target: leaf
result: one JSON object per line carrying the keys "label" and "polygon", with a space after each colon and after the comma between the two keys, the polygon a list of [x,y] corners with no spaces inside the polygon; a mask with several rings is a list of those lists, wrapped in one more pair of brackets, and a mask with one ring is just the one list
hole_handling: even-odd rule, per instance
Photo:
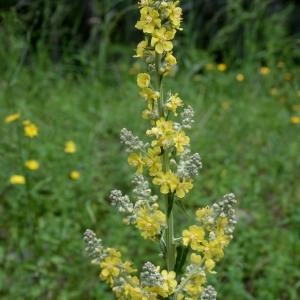
{"label": "leaf", "polygon": [[189,247],[182,245],[178,245],[176,248],[177,253],[175,265],[174,270],[177,273],[175,274],[179,274],[185,262],[189,251]]}

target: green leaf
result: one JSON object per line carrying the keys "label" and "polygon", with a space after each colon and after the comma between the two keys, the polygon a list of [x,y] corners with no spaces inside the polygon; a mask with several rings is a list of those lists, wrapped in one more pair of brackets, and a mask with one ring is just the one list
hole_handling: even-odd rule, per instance
{"label": "green leaf", "polygon": [[177,253],[176,258],[176,260],[174,270],[177,273],[175,274],[179,274],[185,262],[189,251],[189,247],[182,245],[178,245],[176,248]]}

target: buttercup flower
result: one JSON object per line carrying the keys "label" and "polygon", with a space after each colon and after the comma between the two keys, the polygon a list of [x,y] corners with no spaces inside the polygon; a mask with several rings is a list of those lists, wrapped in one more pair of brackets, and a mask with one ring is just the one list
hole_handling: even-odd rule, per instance
{"label": "buttercup flower", "polygon": [[75,170],[74,170],[70,172],[70,175],[69,175],[72,180],[78,180],[80,177],[80,172]]}
{"label": "buttercup flower", "polygon": [[24,132],[25,136],[30,137],[28,138],[32,138],[38,135],[38,129],[36,125],[32,123],[28,120],[24,120],[26,121],[23,121],[24,128]]}
{"label": "buttercup flower", "polygon": [[38,169],[39,168],[39,164],[38,161],[34,160],[29,160],[25,162],[25,165],[28,169],[33,171]]}
{"label": "buttercup flower", "polygon": [[64,152],[70,154],[72,154],[76,152],[76,144],[72,141],[67,141],[65,144]]}
{"label": "buttercup flower", "polygon": [[20,185],[25,184],[25,177],[21,175],[14,175],[10,177],[10,183],[13,184]]}

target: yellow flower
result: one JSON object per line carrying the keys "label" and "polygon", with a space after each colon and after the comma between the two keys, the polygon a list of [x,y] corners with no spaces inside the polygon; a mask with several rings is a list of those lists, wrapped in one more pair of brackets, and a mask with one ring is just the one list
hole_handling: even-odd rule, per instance
{"label": "yellow flower", "polygon": [[180,131],[176,133],[173,138],[174,144],[178,153],[182,153],[184,150],[184,146],[190,145],[189,144],[190,140],[188,136],[186,135],[184,131]]}
{"label": "yellow flower", "polygon": [[158,29],[157,29],[153,32],[151,42],[151,46],[154,47],[155,45],[155,51],[161,54],[165,51],[170,51],[173,49],[173,45],[171,41],[170,40],[174,39],[174,38],[176,31],[175,29],[171,30],[167,30],[167,28],[166,27],[162,27]]}
{"label": "yellow flower", "polygon": [[38,161],[34,160],[29,160],[25,162],[25,166],[30,170],[37,170],[39,168],[39,164]]}
{"label": "yellow flower", "polygon": [[177,107],[182,107],[184,105],[182,99],[178,97],[178,93],[175,93],[177,94],[171,96],[169,100],[166,104],[166,108],[174,113],[175,117],[176,116],[178,115],[176,111]]}
{"label": "yellow flower", "polygon": [[159,185],[160,187],[160,192],[163,194],[168,194],[169,192],[173,192],[176,188],[179,182],[178,178],[176,176],[173,172],[169,171],[165,172],[161,171],[158,172],[157,172],[156,176],[152,181],[155,185]]}
{"label": "yellow flower", "polygon": [[172,21],[174,27],[179,29],[180,23],[182,19],[181,14],[182,16],[182,9],[180,7],[176,7],[176,5],[180,2],[178,1],[174,2],[176,3],[171,4],[168,10],[170,20]]}
{"label": "yellow flower", "polygon": [[137,77],[137,85],[141,88],[143,89],[148,87],[150,83],[151,78],[149,74],[145,73],[139,73]]}
{"label": "yellow flower", "polygon": [[138,43],[136,51],[136,55],[133,56],[135,57],[139,57],[143,58],[144,56],[145,49],[148,45],[148,39],[145,39],[145,40]]}
{"label": "yellow flower", "polygon": [[290,119],[290,122],[293,124],[299,124],[300,122],[300,117],[296,116],[292,116]]}
{"label": "yellow flower", "polygon": [[110,284],[112,285],[114,283],[114,279],[113,278],[118,276],[120,272],[120,271],[117,265],[121,263],[121,261],[119,257],[112,255],[108,255],[100,264],[100,266],[102,270],[99,277],[100,277],[101,280],[106,281]]}
{"label": "yellow flower", "polygon": [[135,27],[138,29],[143,30],[144,33],[153,33],[156,27],[157,28],[161,27],[161,19],[159,18],[160,16],[158,12],[149,7],[145,7],[140,10],[141,16],[140,20],[136,23]]}
{"label": "yellow flower", "polygon": [[268,67],[264,66],[263,65],[260,69],[260,74],[265,75],[269,74],[271,71]]}
{"label": "yellow flower", "polygon": [[291,73],[287,73],[284,75],[284,79],[287,81],[291,81],[293,76],[292,75]]}
{"label": "yellow flower", "polygon": [[168,272],[167,270],[163,270],[161,273],[162,276],[164,280],[163,284],[163,288],[168,294],[169,295],[173,293],[175,288],[176,288],[177,284],[176,277],[176,273],[173,271]]}
{"label": "yellow flower", "polygon": [[78,180],[80,177],[81,176],[79,171],[74,170],[72,171],[71,171],[69,175],[72,180]]}
{"label": "yellow flower", "polygon": [[190,257],[191,262],[197,265],[201,265],[200,264],[202,260],[202,257],[201,256],[194,253],[192,253]]}
{"label": "yellow flower", "polygon": [[10,177],[10,183],[13,184],[25,184],[25,177],[21,175],[14,175]]}
{"label": "yellow flower", "polygon": [[144,164],[143,159],[142,161],[143,158],[141,154],[131,153],[128,158],[128,163],[129,165],[137,168],[137,173],[141,173],[143,172],[143,168]]}
{"label": "yellow flower", "polygon": [[244,75],[240,73],[238,75],[237,73],[236,80],[240,82],[244,81]]}
{"label": "yellow flower", "polygon": [[205,266],[208,271],[213,274],[216,274],[215,270],[214,272],[213,269],[215,266],[215,262],[211,259],[207,259],[205,262]]}
{"label": "yellow flower", "polygon": [[36,125],[32,123],[28,120],[24,120],[26,121],[23,121],[24,128],[24,132],[25,136],[30,137],[28,138],[32,138],[38,135],[38,129]]}
{"label": "yellow flower", "polygon": [[221,63],[217,65],[217,69],[221,72],[223,72],[227,69],[227,65],[225,63]]}
{"label": "yellow flower", "polygon": [[76,152],[76,144],[72,141],[67,141],[65,144],[64,152],[70,154],[72,154]]}
{"label": "yellow flower", "polygon": [[275,88],[271,88],[270,93],[270,94],[274,96],[278,94],[278,90]]}
{"label": "yellow flower", "polygon": [[165,214],[159,210],[158,209],[151,212],[146,208],[140,208],[137,214],[138,215],[136,219],[136,228],[142,230],[141,236],[145,238],[150,238],[151,240],[155,240],[157,235],[159,235],[161,231],[162,225],[166,224],[165,223],[166,217],[165,219]]}
{"label": "yellow flower", "polygon": [[184,229],[182,233],[183,239],[183,245],[187,246],[190,245],[193,250],[198,250],[199,248],[200,242],[201,244],[204,240],[204,237],[205,233],[203,228],[199,226],[193,225],[189,227],[189,230]]}
{"label": "yellow flower", "polygon": [[189,190],[193,188],[193,185],[191,181],[187,181],[186,182],[185,177],[182,182],[180,182],[176,188],[176,193],[177,197],[182,198],[186,195],[185,194],[189,192]]}
{"label": "yellow flower", "polygon": [[228,102],[227,101],[223,101],[225,102],[221,102],[223,103],[221,104],[223,109],[226,110],[228,110],[230,106]]}
{"label": "yellow flower", "polygon": [[20,118],[20,113],[14,113],[16,114],[12,114],[6,117],[4,121],[6,123],[10,123]]}

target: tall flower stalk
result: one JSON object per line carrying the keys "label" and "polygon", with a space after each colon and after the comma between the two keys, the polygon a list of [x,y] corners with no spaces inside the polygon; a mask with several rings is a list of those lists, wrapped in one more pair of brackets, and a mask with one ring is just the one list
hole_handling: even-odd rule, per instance
{"label": "tall flower stalk", "polygon": [[[144,143],[130,131],[125,128],[121,130],[120,138],[128,154],[128,164],[136,169],[133,182],[134,186],[132,199],[118,190],[113,190],[110,196],[112,205],[116,206],[119,212],[125,214],[124,224],[134,225],[145,239],[159,243],[162,256],[165,262],[163,266],[157,266],[150,262],[145,263],[139,276],[133,274],[137,271],[131,267],[132,263],[128,261],[122,261],[120,252],[113,248],[105,248],[92,230],[86,230],[84,238],[87,244],[87,250],[93,262],[100,265],[100,279],[108,283],[118,299],[160,299],[164,298],[180,300],[185,299],[216,299],[216,291],[207,282],[206,273],[214,273],[215,264],[224,254],[223,250],[230,242],[235,223],[234,210],[235,199],[233,194],[228,194],[218,203],[197,210],[194,219],[194,223],[175,238],[176,230],[173,219],[174,207],[176,205],[183,210],[186,196],[193,187],[193,181],[202,165],[199,153],[191,153],[190,140],[186,132],[193,124],[194,111],[191,106],[186,106],[177,93],[164,92],[163,81],[171,73],[177,62],[173,54],[173,40],[182,22],[182,9],[178,6],[180,1],[166,1],[142,0],[138,2],[140,9],[140,19],[136,24],[136,28],[144,32],[144,39],[137,46],[135,57],[144,60],[147,66],[146,72],[137,75],[137,84],[140,89],[140,96],[145,101],[146,107],[142,114],[143,118],[149,121],[150,126],[146,133],[149,142]],[[158,195],[152,191],[157,191]]]}

